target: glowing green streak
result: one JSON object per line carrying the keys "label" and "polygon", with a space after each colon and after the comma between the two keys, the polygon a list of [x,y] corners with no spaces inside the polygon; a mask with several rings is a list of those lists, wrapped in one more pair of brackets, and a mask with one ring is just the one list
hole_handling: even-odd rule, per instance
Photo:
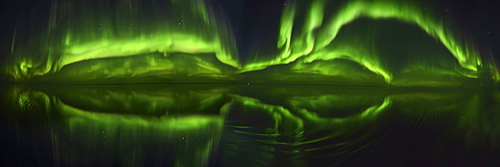
{"label": "glowing green streak", "polygon": [[[300,39],[305,39],[302,41],[295,41],[299,43],[292,43],[293,45],[291,46],[294,50],[298,50],[304,55],[309,53],[313,50],[314,42],[314,38],[313,31],[321,26],[323,18],[323,5],[324,5],[323,1],[314,1],[309,10],[308,13],[309,18],[304,25],[303,31],[307,33],[301,35]],[[291,12],[291,14],[288,13],[284,14],[282,25],[287,27],[282,28],[280,33],[285,35],[280,35],[280,39],[278,42],[278,47],[282,46],[286,41],[285,52],[291,52],[291,50],[286,50],[289,49],[292,35],[292,30],[291,25],[293,28],[293,18],[295,14],[290,8],[295,8],[295,3],[286,7],[284,12]],[[289,54],[282,54],[283,58],[288,58]]]}
{"label": "glowing green streak", "polygon": [[[117,58],[156,53],[166,55],[170,53],[213,54],[220,63],[235,67],[239,67],[234,41],[228,32],[225,23],[217,21],[214,11],[207,9],[211,7],[203,1],[184,1],[167,0],[151,4],[128,1],[119,1],[112,5],[108,2],[78,1],[69,1],[58,3],[53,3],[51,7],[51,13],[47,30],[37,38],[33,38],[32,43],[28,46],[23,46],[25,51],[14,52],[15,59],[7,71],[18,81],[25,81],[31,78],[57,72],[67,65],[88,60],[111,58]],[[206,63],[201,60],[195,60],[201,67],[215,72],[215,74],[220,73],[220,65]],[[112,73],[122,73],[120,74],[106,74],[110,77],[120,75],[127,72],[122,70],[106,69]],[[146,66],[143,72],[154,71],[156,67],[150,68]],[[170,69],[175,71],[176,65]],[[137,72],[131,75],[142,74]]]}
{"label": "glowing green streak", "polygon": [[[243,130],[235,130],[235,132],[240,133],[257,135],[261,136],[276,137],[284,135],[287,136],[301,136],[305,133],[304,128],[307,127],[318,127],[330,129],[331,128],[336,128],[334,133],[326,137],[312,140],[289,142],[281,142],[273,140],[267,140],[263,142],[275,144],[299,146],[299,145],[318,142],[334,136],[343,134],[369,123],[373,122],[376,117],[383,111],[388,109],[391,105],[391,101],[389,97],[385,98],[382,104],[369,107],[361,113],[353,116],[342,118],[324,118],[315,113],[303,108],[296,108],[290,109],[277,105],[266,104],[257,99],[235,95],[233,95],[234,102],[226,105],[222,110],[225,116],[229,112],[237,112],[240,110],[231,110],[230,106],[240,103],[245,109],[251,109],[255,112],[262,111],[268,112],[270,116],[272,116],[275,124],[273,128],[275,133],[271,134],[257,134],[246,132]],[[240,129],[244,129],[246,127],[237,127]],[[322,99],[326,101],[330,99]]]}
{"label": "glowing green streak", "polygon": [[317,41],[316,49],[318,50],[323,48],[329,44],[330,42],[334,40],[336,35],[342,26],[362,16],[374,18],[394,18],[414,23],[418,25],[429,34],[440,40],[450,51],[457,59],[462,66],[463,67],[477,72],[477,67],[481,65],[481,61],[478,55],[474,51],[473,49],[457,41],[451,33],[449,29],[447,29],[442,21],[437,21],[420,9],[415,4],[409,3],[397,3],[398,1],[369,1],[371,2],[363,1],[354,1],[356,2],[349,3],[337,16],[332,19],[325,30],[327,32],[321,32]]}
{"label": "glowing green streak", "polygon": [[[115,57],[122,57],[147,53],[153,53],[157,52],[162,53],[176,52],[193,53],[217,53],[216,56],[221,60],[230,60],[225,58],[230,56],[217,49],[222,47],[217,43],[207,43],[203,40],[197,39],[195,35],[189,35],[177,34],[163,34],[153,35],[145,40],[141,39],[117,41],[103,41],[94,43],[90,43],[82,46],[70,47],[66,49],[65,53],[59,61],[58,65],[61,67],[65,65],[85,60]],[[207,67],[212,69],[217,70],[217,67]],[[234,66],[236,62],[232,62],[226,61],[226,63],[233,63]]]}
{"label": "glowing green streak", "polygon": [[[290,1],[283,10],[277,44],[280,54],[267,61],[256,59],[247,64],[238,72],[240,67],[234,41],[224,22],[219,22],[209,3],[189,1],[169,0],[161,1],[164,5],[147,6],[139,2],[120,0],[112,5],[107,2],[71,1],[53,3],[47,29],[37,36],[26,47],[16,44],[16,29],[11,47],[12,61],[8,65],[7,73],[14,77],[14,81],[29,82],[33,78],[42,77],[46,80],[64,78],[83,76],[81,80],[154,76],[174,80],[180,76],[201,76],[215,79],[236,80],[229,74],[260,70],[273,65],[289,64],[286,71],[278,71],[286,74],[313,74],[328,77],[342,77],[354,80],[379,80],[383,78],[386,83],[398,86],[456,86],[461,84],[458,78],[479,78],[480,72],[489,71],[493,80],[500,82],[500,73],[494,63],[481,59],[472,44],[453,33],[448,24],[431,14],[417,2],[408,1],[382,0],[369,1],[357,0],[343,2],[315,0],[302,2],[298,1]],[[384,19],[393,19],[418,25],[423,31],[443,44],[446,49],[453,55],[453,61],[436,63],[448,65],[435,67],[422,62],[415,61],[401,69],[391,69],[391,64],[384,63],[383,55],[378,55],[372,35],[368,33],[366,40],[345,39],[339,39],[342,35],[341,29],[359,18]],[[359,64],[362,68],[343,66],[327,64],[338,60],[347,60]],[[187,53],[182,60],[172,55],[180,53]],[[64,75],[56,76],[65,68],[72,68]],[[422,79],[407,79],[418,74]],[[446,79],[454,81],[447,84]],[[81,65],[74,69],[76,63]],[[225,65],[233,68],[228,70]],[[347,73],[357,73],[352,76]],[[270,80],[276,78],[276,73]],[[334,6],[338,2],[341,6]],[[213,55],[216,60],[210,59]]]}
{"label": "glowing green streak", "polygon": [[[160,117],[148,117],[125,114],[104,113],[81,109],[67,104],[57,96],[47,94],[41,91],[33,90],[29,87],[14,86],[9,92],[12,102],[19,106],[20,111],[39,112],[48,121],[53,121],[55,115],[59,115],[54,119],[62,119],[58,127],[50,127],[50,132],[54,143],[64,145],[52,148],[55,154],[66,162],[74,158],[75,153],[84,150],[88,153],[92,154],[112,153],[113,149],[126,150],[119,155],[125,157],[131,154],[133,159],[124,158],[119,160],[121,164],[139,164],[148,158],[141,156],[142,150],[147,148],[147,144],[139,140],[150,137],[156,137],[152,140],[159,141],[163,144],[176,143],[173,147],[169,147],[168,151],[176,154],[171,155],[180,166],[201,166],[208,163],[213,149],[217,148],[224,120],[222,115],[200,115],[192,114],[185,116],[171,116],[167,114]],[[86,101],[92,101],[102,108],[109,104],[109,99],[117,99],[130,107],[132,101],[139,99],[144,101],[135,104],[143,107],[144,102],[151,104],[164,103],[166,99],[160,93],[148,92],[147,95],[132,91],[125,99],[121,93],[108,92],[105,90],[94,96],[87,97]],[[178,104],[171,103],[154,105],[148,108],[156,110],[165,105],[172,107]],[[204,100],[200,100],[201,106],[220,96],[215,95]],[[98,158],[91,156],[81,160],[92,162]],[[147,149],[155,151],[164,152],[164,148],[159,147],[158,149]],[[84,94],[68,94],[77,97],[86,95]],[[95,90],[80,90],[92,94]],[[82,144],[74,141],[77,140],[86,141]],[[118,90],[124,94],[128,91]],[[127,150],[135,150],[128,153]],[[31,108],[32,104],[36,108]]]}
{"label": "glowing green streak", "polygon": [[[295,14],[295,1],[292,1],[292,3],[288,3],[288,6],[284,8],[284,9],[283,13],[287,13],[282,15],[281,22],[281,30],[278,39],[277,47],[280,48],[285,47],[283,48],[284,52],[290,51],[290,41],[292,34],[293,23]],[[291,53],[287,53],[286,55],[290,54]],[[248,68],[250,67],[245,67]]]}
{"label": "glowing green streak", "polygon": [[[282,136],[300,136],[304,131],[304,127],[302,119],[294,115],[287,109],[281,106],[272,105],[263,103],[259,100],[253,98],[236,95],[232,95],[234,100],[234,102],[227,104],[222,110],[222,114],[226,115],[230,112],[241,112],[238,110],[233,110],[230,108],[236,104],[241,104],[245,108],[252,109],[256,108],[260,111],[263,111],[273,117],[274,123],[273,132],[275,133],[269,134],[255,134],[257,135],[261,135],[273,137]],[[238,133],[249,133],[242,131],[238,131]],[[257,112],[256,110],[251,112]],[[277,143],[274,140],[273,143]],[[285,142],[281,144],[286,144]]]}
{"label": "glowing green streak", "polygon": [[370,119],[374,119],[379,113],[387,109],[391,104],[391,99],[388,97],[386,97],[383,103],[377,106],[373,106],[368,108],[360,114],[358,115],[346,118],[323,118],[319,117],[315,114],[310,112],[305,109],[300,110],[300,112],[305,118],[313,121],[316,123],[332,124],[338,126],[339,126],[347,124],[353,124],[351,123],[357,121],[360,119],[366,121]]}
{"label": "glowing green streak", "polygon": [[[400,132],[422,128],[443,128],[435,125],[445,125],[449,130],[467,133],[477,128],[485,137],[498,132],[495,111],[500,105],[491,102],[500,100],[500,94],[495,92],[471,91],[420,91],[383,89],[373,92],[367,92],[367,88],[346,91],[344,87],[336,87],[339,91],[328,90],[330,87],[306,87],[304,92],[290,92],[288,88],[280,87],[272,91],[263,91],[263,98],[254,98],[229,92],[228,98],[232,101],[222,106],[219,115],[184,114],[173,116],[166,114],[159,117],[151,117],[126,114],[114,114],[97,112],[72,106],[68,101],[91,101],[101,108],[108,106],[111,99],[115,99],[124,105],[134,105],[142,112],[146,108],[162,108],[161,106],[193,105],[193,101],[199,103],[202,108],[220,98],[224,88],[198,90],[194,93],[169,86],[161,86],[168,91],[139,87],[141,89],[123,89],[119,86],[97,87],[72,87],[74,91],[55,89],[53,95],[18,85],[6,92],[6,100],[18,105],[23,113],[17,113],[20,119],[30,115],[36,120],[42,119],[51,123],[47,124],[52,141],[58,147],[52,147],[54,155],[59,155],[62,160],[73,163],[77,160],[89,161],[96,160],[95,156],[73,158],[84,150],[91,155],[99,154],[104,155],[119,151],[118,162],[140,164],[141,157],[135,158],[136,154],[140,156],[144,151],[159,150],[163,152],[165,148],[151,149],[146,142],[152,137],[161,144],[174,144],[168,150],[179,165],[192,166],[187,164],[195,163],[194,166],[208,162],[212,152],[219,142],[220,135],[225,133],[236,134],[237,138],[230,138],[225,141],[249,144],[244,141],[254,141],[255,146],[273,152],[267,155],[263,150],[265,158],[274,159],[275,152],[283,152],[300,156],[316,154],[310,152],[321,150],[341,150],[337,154],[341,156],[348,156],[380,141],[384,141],[389,138],[377,134],[387,126],[386,121],[395,118],[403,118],[405,127],[395,128]],[[320,114],[346,110],[350,108],[360,109],[360,112],[348,117],[328,117]],[[262,120],[242,118],[244,121],[232,120],[229,115],[243,115],[256,113]],[[202,98],[173,102],[168,97],[189,97],[198,96]],[[282,102],[273,101],[274,97],[283,98]],[[134,160],[128,159],[128,149]],[[81,98],[86,100],[68,100],[68,97],[75,99]],[[38,108],[29,108],[34,102]],[[246,126],[245,121],[250,121],[250,126]],[[136,99],[140,103],[130,103]],[[260,128],[265,132],[254,131]]]}
{"label": "glowing green streak", "polygon": [[[116,145],[135,148],[128,141],[134,141],[135,135],[142,136],[151,135],[162,140],[171,142],[180,141],[185,144],[171,148],[171,151],[175,151],[175,159],[180,166],[189,166],[194,163],[194,166],[207,163],[212,151],[219,142],[220,130],[222,129],[223,121],[222,117],[214,116],[197,116],[175,117],[169,117],[153,118],[147,119],[135,116],[96,113],[83,111],[66,105],[60,104],[62,110],[69,128],[69,133],[73,133],[73,136],[79,136],[85,138],[96,140],[95,142],[103,143],[107,146],[112,148]],[[93,151],[107,151],[97,147],[88,147]],[[76,135],[84,129],[85,135]],[[134,145],[140,150],[146,146]],[[130,162],[131,161],[123,158],[122,163]],[[78,144],[72,148],[78,150]]]}
{"label": "glowing green streak", "polygon": [[65,116],[71,116],[68,120],[70,127],[80,124],[85,124],[89,122],[89,121],[94,123],[107,125],[112,127],[127,126],[141,128],[139,127],[144,127],[150,128],[167,130],[167,131],[176,129],[177,130],[192,130],[201,128],[213,124],[221,127],[223,121],[220,117],[202,116],[191,116],[180,118],[170,117],[166,117],[149,119],[145,119],[140,117],[134,116],[130,116],[114,114],[109,114],[95,113],[86,111],[62,104],[59,107],[67,114],[69,114]]}
{"label": "glowing green streak", "polygon": [[[416,2],[386,1],[366,1],[358,0],[356,1],[350,1],[341,8],[337,8],[339,11],[335,13],[331,19],[327,20],[323,10],[335,10],[326,5],[328,1],[313,1],[307,10],[309,11],[304,22],[304,28],[300,30],[295,30],[298,33],[292,33],[292,30],[298,27],[293,25],[294,19],[298,19],[296,14],[299,9],[293,1],[286,6],[283,12],[280,33],[278,41],[278,48],[282,49],[281,54],[272,61],[268,62],[254,62],[246,65],[243,71],[250,71],[263,69],[270,65],[283,64],[287,64],[296,61],[300,58],[304,58],[303,63],[308,63],[318,60],[331,60],[339,58],[345,58],[359,63],[371,71],[384,77],[389,84],[393,79],[392,72],[387,70],[384,66],[380,64],[378,57],[384,55],[374,55],[370,51],[364,52],[356,46],[342,46],[337,48],[346,48],[335,50],[327,49],[327,46],[332,45],[342,27],[347,24],[361,17],[365,17],[377,19],[386,18],[391,18],[403,21],[417,24],[428,34],[437,39],[451,52],[463,68],[475,72],[483,65],[482,61],[472,46],[468,46],[466,42],[460,42],[444,22],[434,18],[426,9],[420,8]],[[469,72],[459,72],[466,77],[477,78],[478,76]]]}
{"label": "glowing green streak", "polygon": [[17,33],[17,26],[16,24],[16,28],[15,28],[13,37],[11,47],[10,53],[13,54],[14,50],[15,44]]}

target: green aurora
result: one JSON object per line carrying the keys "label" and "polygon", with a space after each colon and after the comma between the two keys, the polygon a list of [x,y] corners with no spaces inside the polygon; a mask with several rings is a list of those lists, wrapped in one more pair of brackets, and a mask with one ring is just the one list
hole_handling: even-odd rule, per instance
{"label": "green aurora", "polygon": [[[500,81],[500,74],[491,55],[479,53],[473,42],[463,33],[454,29],[451,22],[433,12],[431,5],[417,1],[387,1],[383,0],[369,1],[356,0],[348,1],[288,1],[284,7],[274,49],[258,51],[268,46],[256,47],[256,52],[249,53],[243,58],[238,54],[234,38],[230,30],[230,26],[217,11],[217,7],[209,2],[165,0],[165,1],[146,2],[118,1],[113,3],[106,1],[65,1],[52,3],[47,28],[40,31],[39,35],[31,36],[29,42],[22,42],[14,36],[11,49],[11,54],[5,66],[5,73],[15,82],[112,83],[135,83],[142,82],[165,83],[205,83],[209,82],[224,83],[277,83],[300,84],[421,86],[487,86]],[[408,30],[397,32],[402,36],[390,35],[393,30],[399,30],[403,28]],[[398,46],[385,46],[391,43],[386,41],[402,44]]]}
{"label": "green aurora", "polygon": [[[440,16],[431,5],[417,0],[317,0],[301,1],[289,0],[283,7],[280,20],[271,46],[257,45],[249,49],[249,53],[239,53],[231,26],[219,7],[211,1],[178,0],[141,1],[119,0],[87,1],[57,0],[51,3],[49,19],[31,18],[47,21],[46,28],[25,34],[16,30],[7,60],[2,68],[12,83],[50,83],[46,84],[13,84],[0,87],[2,123],[7,137],[5,159],[12,163],[63,166],[279,166],[320,166],[326,164],[344,166],[360,166],[365,157],[373,157],[390,165],[401,166],[407,155],[414,164],[424,164],[417,155],[424,155],[442,165],[458,162],[456,157],[465,159],[462,164],[477,165],[469,152],[488,150],[492,152],[500,150],[500,113],[500,91],[486,87],[500,86],[500,73],[492,55],[480,51],[482,46],[478,46],[448,18]],[[391,160],[379,159],[378,153],[386,155]]]}
{"label": "green aurora", "polygon": [[[224,22],[218,22],[210,5],[203,2],[193,1],[171,1],[142,3],[138,1],[121,1],[113,5],[109,2],[79,1],[68,1],[59,3],[54,2],[51,7],[50,20],[47,28],[27,46],[18,46],[13,43],[13,61],[8,71],[16,81],[21,81],[58,72],[68,65],[91,60],[98,60],[86,66],[71,70],[79,71],[63,76],[68,78],[72,75],[93,75],[86,79],[117,77],[118,76],[155,75],[181,73],[185,75],[194,75],[199,74],[216,75],[223,73],[205,54],[216,57],[217,62],[234,67],[238,67],[238,60],[235,50],[234,42],[227,30]],[[174,57],[176,53],[194,54],[190,56],[181,56],[181,61]],[[133,57],[140,54],[140,60]],[[188,67],[191,71],[181,70]],[[100,74],[95,74],[96,70]]]}

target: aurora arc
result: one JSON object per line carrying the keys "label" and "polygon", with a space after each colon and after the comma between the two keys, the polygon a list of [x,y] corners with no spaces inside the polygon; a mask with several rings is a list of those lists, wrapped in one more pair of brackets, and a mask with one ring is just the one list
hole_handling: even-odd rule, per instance
{"label": "aurora arc", "polygon": [[[368,48],[358,48],[349,45],[341,46],[334,43],[343,27],[361,18],[380,19],[392,19],[416,25],[443,45],[457,61],[460,67],[447,67],[447,71],[441,71],[442,74],[467,78],[480,78],[481,72],[490,71],[492,79],[499,82],[500,75],[494,62],[487,62],[479,54],[471,42],[452,29],[449,23],[444,21],[417,1],[364,1],[360,0],[344,1],[313,1],[301,2],[290,0],[283,9],[277,41],[278,54],[270,60],[260,58],[268,55],[249,55],[248,61],[240,62],[234,38],[228,28],[229,24],[217,17],[215,6],[205,1],[200,2],[165,0],[156,4],[120,1],[113,5],[109,2],[98,3],[86,2],[61,2],[52,4],[48,28],[39,36],[30,41],[28,45],[16,46],[16,35],[11,46],[12,55],[5,72],[18,82],[29,82],[33,78],[56,74],[65,66],[91,60],[113,59],[116,63],[122,61],[122,67],[115,69],[102,62],[97,62],[71,75],[93,75],[104,70],[102,78],[125,77],[164,74],[175,78],[179,73],[187,73],[186,76],[200,75],[218,79],[226,79],[243,73],[262,70],[274,65],[290,65],[294,73],[314,73],[322,75],[341,75],[343,68],[333,72],[322,69],[326,63],[312,66],[307,64],[317,61],[325,61],[345,59],[358,63],[364,68],[380,76],[390,85],[400,85],[399,81],[394,81],[394,73],[380,59],[385,55],[379,55]],[[135,59],[121,59],[139,55],[147,60],[142,64],[134,64]],[[180,67],[188,61],[198,67],[190,71]],[[171,54],[186,53],[182,56],[192,58],[176,60]],[[207,54],[213,54],[216,61],[206,61]],[[433,82],[419,82],[412,85],[427,84]],[[417,67],[408,67],[402,71],[407,71]],[[141,69],[132,70],[131,66],[136,66]],[[232,68],[228,71],[224,64]]]}
{"label": "aurora arc", "polygon": [[[299,5],[297,1],[289,1],[283,11],[279,36],[277,43],[277,47],[282,50],[280,54],[270,61],[256,61],[245,66],[244,71],[250,71],[263,69],[271,65],[284,64],[288,64],[303,58],[303,63],[309,63],[318,60],[331,60],[339,58],[345,58],[357,62],[373,72],[383,76],[387,83],[391,83],[393,78],[391,72],[386,69],[379,61],[379,55],[362,55],[354,54],[347,50],[331,50],[325,51],[325,48],[333,42],[341,29],[346,25],[360,18],[385,19],[395,19],[417,25],[428,34],[441,42],[453,55],[464,70],[460,71],[463,76],[474,78],[478,78],[478,71],[483,67],[492,69],[493,77],[498,79],[499,74],[495,65],[489,64],[485,65],[473,46],[463,37],[458,36],[443,19],[436,19],[427,8],[422,8],[418,1],[372,1],[355,0],[348,1],[339,8],[330,9],[332,5],[327,5],[333,1],[309,1]],[[332,16],[325,15],[327,8],[330,10],[336,10]],[[300,20],[298,12],[302,12],[300,16],[306,15],[304,19]],[[301,28],[296,23],[299,20],[303,23]]]}
{"label": "aurora arc", "polygon": [[[12,64],[6,71],[12,75],[16,81],[25,81],[31,78],[57,72],[67,65],[88,60],[116,58],[120,58],[148,54],[161,55],[168,58],[171,53],[185,53],[189,54],[212,53],[223,64],[237,68],[239,66],[236,53],[234,49],[234,41],[228,32],[224,22],[218,22],[213,10],[205,1],[172,1],[158,2],[142,2],[120,1],[113,5],[109,2],[76,1],[59,2],[54,1],[51,5],[50,17],[48,26],[40,35],[33,38],[27,46],[30,50],[16,46]],[[208,69],[213,73],[220,73],[216,67],[211,67],[198,58],[194,58],[198,65]],[[149,64],[153,67],[156,61],[162,62],[161,57],[150,57]],[[169,71],[175,70],[167,64],[159,69]],[[112,77],[118,75],[112,72],[107,77]],[[169,64],[175,68],[174,62]],[[149,70],[158,70],[154,67]],[[132,76],[137,75],[130,71]]]}

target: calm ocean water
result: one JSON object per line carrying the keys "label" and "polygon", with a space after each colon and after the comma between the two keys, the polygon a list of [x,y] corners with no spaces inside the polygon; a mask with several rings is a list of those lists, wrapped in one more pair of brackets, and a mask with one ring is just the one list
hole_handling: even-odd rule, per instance
{"label": "calm ocean water", "polygon": [[309,85],[252,85],[168,84],[140,84],[134,85],[2,85],[1,139],[1,160],[3,165],[40,166],[333,166],[371,166],[375,164],[383,166],[494,166],[499,164],[500,142],[500,91],[493,89],[406,89],[390,87],[348,87]]}

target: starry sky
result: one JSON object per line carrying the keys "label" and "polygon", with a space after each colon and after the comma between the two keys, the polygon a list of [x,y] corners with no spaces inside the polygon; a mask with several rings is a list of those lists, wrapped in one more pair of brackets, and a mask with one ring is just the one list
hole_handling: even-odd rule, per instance
{"label": "starry sky", "polygon": [[[275,45],[273,35],[277,33],[282,10],[287,1],[283,0],[214,0],[214,5],[223,10],[225,19],[229,20],[240,54],[248,52],[257,45]],[[477,45],[492,51],[499,65],[500,55],[500,1],[494,0],[442,0],[434,2],[442,15],[450,17],[462,31],[470,35]],[[48,15],[50,7],[50,0],[4,0],[0,2],[1,21],[0,32],[0,54],[4,57],[10,53],[8,51],[10,47],[14,30],[19,19],[28,19],[32,24],[17,24],[18,29],[28,28],[32,29],[44,22],[44,20],[29,20],[33,15]]]}
{"label": "starry sky", "polygon": [[[276,20],[280,19],[283,6],[287,2],[284,0],[250,0],[223,0],[216,3],[225,7],[227,17],[230,17],[234,33],[238,43],[239,52],[247,52],[258,43],[268,43],[275,46],[274,40],[265,37],[271,36],[277,32],[279,24]],[[492,51],[499,65],[500,57],[500,1],[496,0],[441,0],[433,3],[442,15],[453,19],[457,27],[472,37],[476,44]]]}
{"label": "starry sky", "polygon": [[442,12],[448,13],[457,22],[459,27],[468,34],[470,34],[475,40],[477,44],[481,46],[490,45],[485,47],[491,48],[496,58],[498,64],[500,57],[500,1],[492,0],[480,0],[476,1],[464,0],[446,0],[438,3]]}

